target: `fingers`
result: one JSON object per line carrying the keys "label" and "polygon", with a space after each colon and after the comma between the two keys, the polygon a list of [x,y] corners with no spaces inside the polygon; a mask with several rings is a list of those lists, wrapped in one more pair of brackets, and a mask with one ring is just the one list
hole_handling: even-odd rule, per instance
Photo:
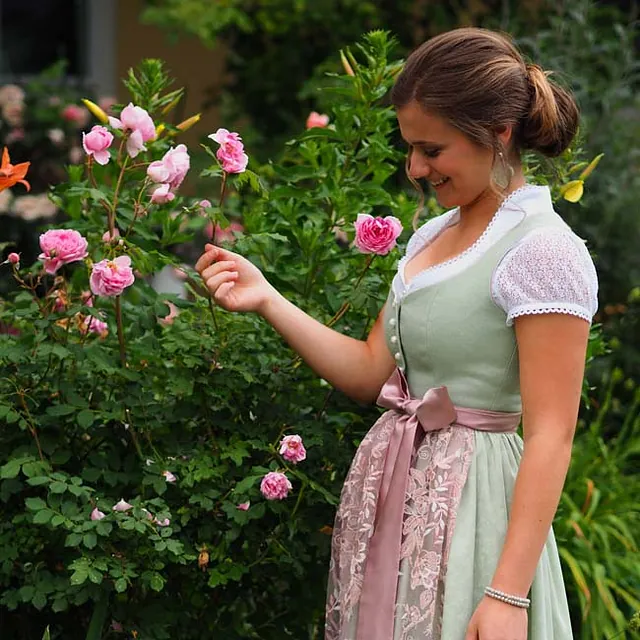
{"label": "fingers", "polygon": [[233,260],[237,254],[208,243],[205,246],[205,253],[196,261],[195,269],[202,275],[203,270],[219,260]]}
{"label": "fingers", "polygon": [[237,271],[237,264],[233,261],[219,261],[206,268],[200,272],[202,279],[206,282],[210,278],[224,271]]}
{"label": "fingers", "polygon": [[213,276],[207,279],[205,283],[208,289],[215,299],[223,298],[225,293],[233,286],[238,277],[238,272],[224,271]]}
{"label": "fingers", "polygon": [[218,256],[218,252],[216,247],[212,245],[207,244],[205,253],[200,256],[195,265],[195,270],[202,275],[203,270],[210,266],[214,262]]}

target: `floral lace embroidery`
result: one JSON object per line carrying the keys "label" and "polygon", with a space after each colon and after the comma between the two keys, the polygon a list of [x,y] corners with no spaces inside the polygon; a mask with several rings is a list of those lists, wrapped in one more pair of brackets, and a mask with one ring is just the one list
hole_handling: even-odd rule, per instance
{"label": "floral lace embroidery", "polygon": [[[455,524],[455,516],[473,454],[473,430],[464,427],[454,426],[443,430],[427,433],[417,451],[410,472],[405,508],[401,557],[401,568],[396,615],[396,637],[407,640],[414,634],[424,640],[437,640],[441,623],[447,559]],[[354,640],[356,631],[358,604],[362,586],[370,537],[373,533],[378,497],[388,443],[398,413],[388,410],[377,422],[366,436],[356,454],[343,488],[333,533],[327,602],[325,640]]]}

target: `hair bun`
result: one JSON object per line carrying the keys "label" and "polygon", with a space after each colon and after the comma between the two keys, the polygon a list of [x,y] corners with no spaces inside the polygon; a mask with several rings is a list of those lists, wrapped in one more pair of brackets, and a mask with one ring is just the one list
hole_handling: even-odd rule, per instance
{"label": "hair bun", "polygon": [[568,148],[576,134],[579,121],[579,110],[575,101],[571,94],[562,87],[548,79],[549,72],[545,72],[542,68],[534,64],[527,64],[526,71],[531,93],[531,98],[529,112],[524,116],[521,132],[521,139],[523,148],[536,150],[548,157],[554,157],[559,155]]}

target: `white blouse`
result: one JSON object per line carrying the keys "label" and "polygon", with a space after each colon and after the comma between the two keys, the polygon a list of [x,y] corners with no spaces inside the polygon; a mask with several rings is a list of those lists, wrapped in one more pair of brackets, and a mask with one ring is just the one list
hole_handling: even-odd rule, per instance
{"label": "white blouse", "polygon": [[[496,304],[505,311],[507,324],[511,325],[516,317],[529,314],[560,313],[575,315],[591,322],[597,308],[598,281],[594,264],[584,242],[565,224],[561,227],[538,228],[528,233],[504,255],[493,274],[491,284],[491,295]],[[451,259],[428,268],[416,274],[408,285],[405,276],[405,266],[414,256],[432,242],[447,228],[459,221],[459,209],[454,209],[428,221],[413,234],[408,243],[405,255],[400,261],[392,286],[396,300],[401,300],[410,292],[440,282],[461,272],[477,261],[483,254],[526,216],[535,215],[553,208],[549,188],[542,186],[526,185],[510,194],[503,202],[481,236],[467,250]]]}

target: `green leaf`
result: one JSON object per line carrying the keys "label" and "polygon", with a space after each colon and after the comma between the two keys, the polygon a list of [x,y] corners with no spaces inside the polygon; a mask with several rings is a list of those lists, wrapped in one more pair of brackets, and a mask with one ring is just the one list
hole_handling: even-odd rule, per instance
{"label": "green leaf", "polygon": [[96,532],[100,535],[105,536],[109,536],[113,529],[112,523],[108,522],[98,521],[96,527]]}
{"label": "green leaf", "polygon": [[67,536],[65,543],[65,547],[77,547],[80,543],[82,539],[82,535],[77,533],[72,533]]}
{"label": "green leaf", "polygon": [[75,586],[81,585],[87,580],[88,576],[88,567],[80,567],[75,570],[70,579],[70,583]]}
{"label": "green leaf", "polygon": [[0,468],[0,478],[4,479],[15,478],[19,474],[21,466],[24,461],[19,459],[15,459],[8,462]]}
{"label": "green leaf", "polygon": [[93,423],[96,417],[94,412],[88,409],[84,409],[80,411],[76,417],[77,422],[80,427],[86,428],[90,427]]}
{"label": "green leaf", "polygon": [[49,491],[54,494],[62,494],[67,490],[68,486],[65,482],[56,481],[52,482],[49,488]]}
{"label": "green leaf", "polygon": [[64,516],[60,514],[57,514],[53,516],[51,520],[51,524],[53,527],[57,527],[64,523],[66,520]]}
{"label": "green leaf", "polygon": [[125,592],[127,590],[128,584],[126,579],[124,578],[120,578],[116,580],[114,584],[116,592],[121,593]]}
{"label": "green leaf", "polygon": [[33,518],[33,522],[37,524],[43,524],[47,523],[51,519],[54,514],[54,512],[48,509],[43,509],[43,510],[36,512]]}
{"label": "green leaf", "polygon": [[83,543],[86,548],[92,549],[96,546],[97,542],[97,535],[93,532],[89,532],[84,535],[83,539]]}
{"label": "green leaf", "polygon": [[47,602],[47,597],[42,591],[37,592],[32,601],[33,606],[38,610],[42,610],[46,606]]}
{"label": "green leaf", "polygon": [[68,404],[52,405],[46,409],[46,413],[49,415],[58,417],[72,414],[76,412],[78,408]]}
{"label": "green leaf", "polygon": [[25,504],[29,510],[34,511],[39,511],[43,509],[48,508],[46,502],[40,498],[37,497],[25,498]]}
{"label": "green leaf", "polygon": [[159,592],[163,589],[165,582],[164,578],[158,573],[154,573],[151,578],[150,583],[151,588],[155,591]]}

